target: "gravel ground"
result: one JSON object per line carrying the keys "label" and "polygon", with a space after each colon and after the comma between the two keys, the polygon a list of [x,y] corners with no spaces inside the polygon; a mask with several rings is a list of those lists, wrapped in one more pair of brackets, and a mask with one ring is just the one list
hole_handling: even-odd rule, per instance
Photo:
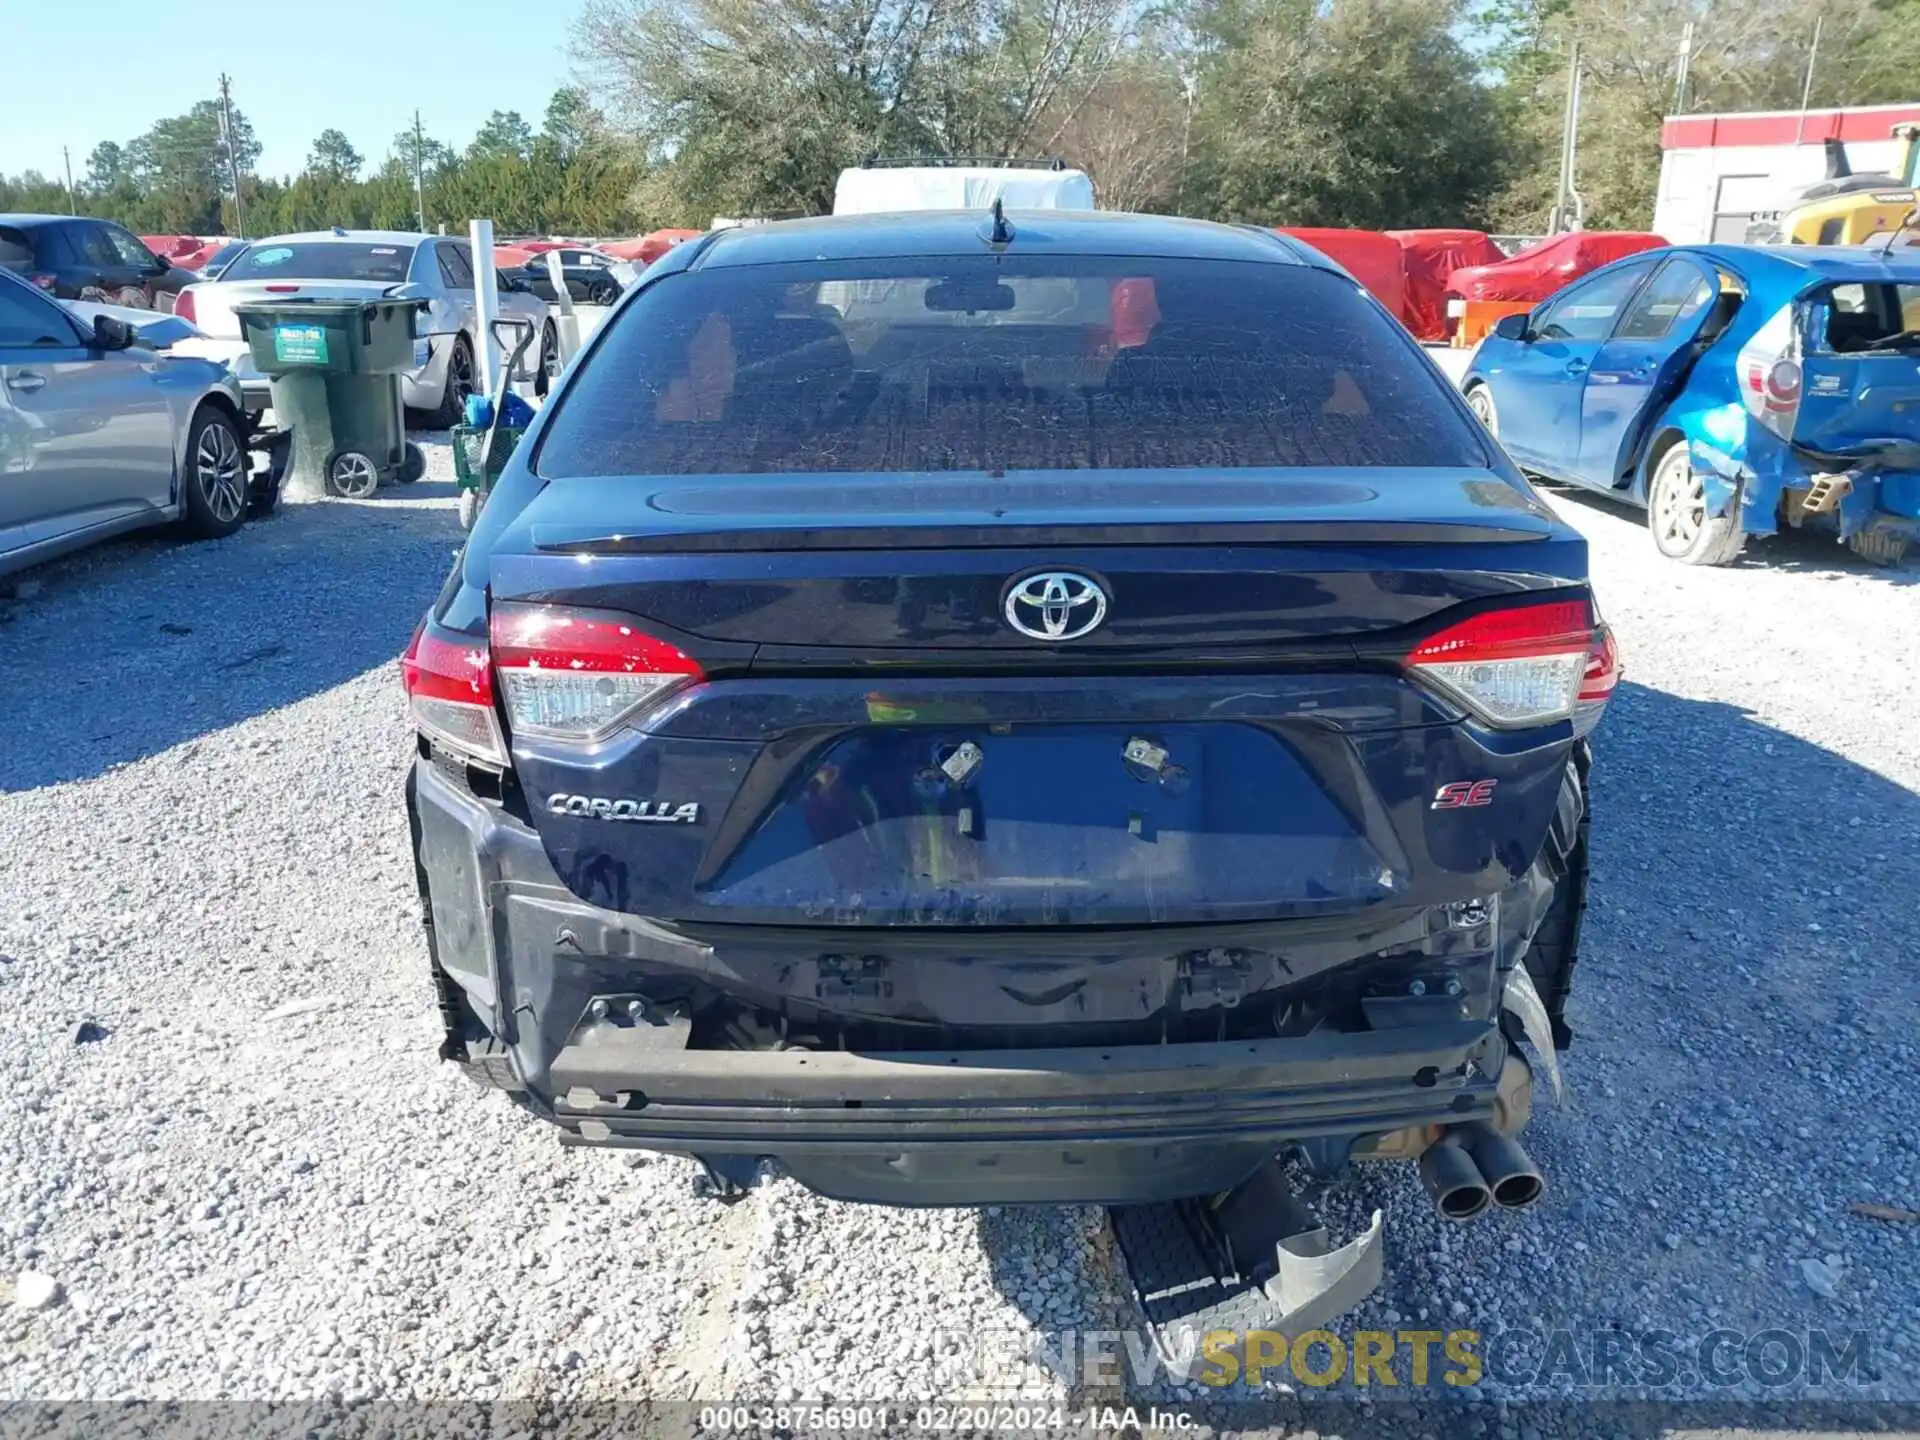
{"label": "gravel ground", "polygon": [[[459,543],[446,447],[431,443],[428,481],[369,501],[300,504],[217,545],[128,540],[36,573],[0,614],[9,681],[0,780],[0,1398],[917,1398],[960,1392],[946,1358],[962,1337],[1102,1331],[1136,1323],[1102,1211],[908,1212],[840,1205],[771,1178],[731,1208],[697,1197],[689,1164],[559,1148],[550,1132],[438,1063],[399,787],[409,748],[393,662]],[[1870,1331],[1870,1360],[1845,1393],[1920,1399],[1920,1226],[1850,1216],[1852,1202],[1920,1206],[1912,938],[1920,892],[1920,571],[1870,573],[1828,544],[1761,544],[1735,569],[1699,573],[1659,560],[1632,514],[1572,498],[1556,502],[1592,538],[1600,596],[1624,646],[1628,673],[1597,748],[1594,882],[1564,1109],[1543,1104],[1530,1136],[1551,1188],[1540,1208],[1448,1231],[1433,1221],[1407,1174],[1367,1173],[1327,1203],[1340,1225],[1388,1209],[1388,1283],[1351,1323],[1549,1336],[1674,1332],[1685,1379],[1693,1343],[1713,1330]],[[1508,1400],[1617,1391],[1535,1374],[1486,1377],[1473,1395]],[[1097,1399],[1120,1390],[1039,1374],[1026,1393]]]}

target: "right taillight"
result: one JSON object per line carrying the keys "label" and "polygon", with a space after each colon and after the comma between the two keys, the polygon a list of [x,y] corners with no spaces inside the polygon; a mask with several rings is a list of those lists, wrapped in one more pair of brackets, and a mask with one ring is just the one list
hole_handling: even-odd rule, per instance
{"label": "right taillight", "polygon": [[179,291],[175,298],[173,313],[188,323],[197,326],[197,306],[193,288],[189,287]]}
{"label": "right taillight", "polygon": [[1595,728],[1620,678],[1621,668],[1617,647],[1611,629],[1603,622],[1596,622],[1593,640],[1578,695],[1574,720],[1576,734],[1586,735]]}
{"label": "right taillight", "polygon": [[701,665],[676,647],[637,628],[628,616],[558,606],[502,602],[493,605],[490,649],[513,733],[582,741],[597,740],[676,691],[703,678]]}
{"label": "right taillight", "polygon": [[1589,604],[1585,599],[1542,603],[1485,611],[1449,625],[1420,644],[1406,658],[1407,667],[1454,697],[1485,722],[1502,727],[1526,727],[1573,717],[1580,703],[1600,632]]}
{"label": "right taillight", "polygon": [[466,756],[504,767],[509,763],[495,708],[487,645],[436,629],[430,618],[419,627],[401,661],[403,683],[415,726],[425,736]]}

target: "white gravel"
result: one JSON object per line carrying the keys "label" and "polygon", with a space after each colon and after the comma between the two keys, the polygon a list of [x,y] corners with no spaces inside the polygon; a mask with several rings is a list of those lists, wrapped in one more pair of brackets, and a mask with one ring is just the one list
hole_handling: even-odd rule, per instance
{"label": "white gravel", "polygon": [[[844,1206],[770,1179],[733,1208],[696,1198],[689,1164],[559,1148],[552,1132],[439,1064],[399,786],[409,750],[394,661],[458,545],[446,447],[434,444],[428,482],[362,503],[303,504],[218,545],[129,540],[36,573],[37,593],[0,606],[8,701],[0,715],[0,1370],[0,1399],[260,1397],[950,1397],[939,1350],[957,1334],[1085,1332],[1134,1323],[1101,1211],[911,1212]],[[1920,1205],[1914,937],[1920,914],[1920,571],[1879,574],[1811,541],[1757,546],[1738,568],[1699,573],[1659,560],[1632,514],[1573,499],[1561,507],[1592,539],[1600,594],[1626,652],[1627,676],[1598,747],[1593,901],[1576,998],[1567,1108],[1542,1107],[1530,1137],[1552,1188],[1538,1210],[1448,1231],[1430,1219],[1409,1178],[1366,1172],[1331,1211],[1343,1221],[1389,1206],[1389,1282],[1354,1323],[1550,1330],[1872,1329],[1876,1390],[1914,1399],[1920,1228],[1850,1217],[1851,1201]]]}

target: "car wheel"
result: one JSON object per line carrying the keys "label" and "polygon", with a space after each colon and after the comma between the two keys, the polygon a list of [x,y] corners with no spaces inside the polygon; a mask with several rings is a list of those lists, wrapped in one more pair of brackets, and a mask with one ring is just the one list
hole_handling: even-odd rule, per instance
{"label": "car wheel", "polygon": [[482,497],[477,489],[462,489],[459,494],[458,505],[458,520],[462,531],[470,532],[476,522],[482,503]]}
{"label": "car wheel", "polygon": [[1466,392],[1465,399],[1469,408],[1493,437],[1499,439],[1499,426],[1497,408],[1489,387],[1484,384],[1475,384]]}
{"label": "car wheel", "polygon": [[587,298],[589,303],[602,306],[611,305],[618,297],[618,292],[612,281],[601,279],[593,282],[589,288]]}
{"label": "car wheel", "polygon": [[1657,548],[1667,557],[1690,565],[1711,566],[1730,564],[1744,548],[1745,534],[1736,515],[1709,516],[1703,480],[1691,463],[1687,441],[1676,440],[1658,457],[1648,489],[1648,524]]}
{"label": "car wheel", "polygon": [[405,446],[404,459],[395,477],[398,484],[414,484],[424,476],[426,469],[426,456],[418,445],[408,441]]}
{"label": "car wheel", "polygon": [[462,333],[456,336],[448,361],[445,387],[440,405],[431,415],[430,422],[433,428],[449,429],[464,422],[466,401],[476,388],[474,350],[466,335]]}
{"label": "car wheel", "polygon": [[329,493],[342,498],[365,499],[374,495],[379,485],[379,468],[372,459],[363,453],[354,451],[342,451],[335,454],[329,461],[324,482]]}
{"label": "car wheel", "polygon": [[232,534],[243,524],[248,506],[249,462],[236,425],[230,416],[213,405],[205,405],[196,413],[189,431],[182,482],[182,520],[188,532],[199,538],[217,538]]}
{"label": "car wheel", "polygon": [[543,325],[539,345],[539,363],[535,378],[535,395],[544,398],[549,392],[553,382],[559,374],[560,364],[556,327],[550,319]]}

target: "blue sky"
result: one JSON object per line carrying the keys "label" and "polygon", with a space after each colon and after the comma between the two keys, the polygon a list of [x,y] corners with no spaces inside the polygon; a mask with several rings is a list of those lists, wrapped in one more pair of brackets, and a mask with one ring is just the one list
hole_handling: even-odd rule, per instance
{"label": "blue sky", "polygon": [[[0,29],[0,91],[6,106],[0,129],[0,174],[36,169],[58,179],[63,145],[70,147],[76,179],[91,148],[105,139],[125,143],[160,118],[186,112],[195,101],[216,96],[222,70],[232,79],[235,104],[247,115],[264,147],[258,170],[275,176],[300,170],[316,133],[338,127],[370,162],[385,159],[394,133],[410,125],[416,106],[429,136],[462,147],[493,108],[518,110],[537,127],[551,92],[573,76],[565,46],[581,0],[284,0],[276,4],[171,4],[153,0],[29,0],[9,5]],[[96,37],[76,51],[75,35]]]}

